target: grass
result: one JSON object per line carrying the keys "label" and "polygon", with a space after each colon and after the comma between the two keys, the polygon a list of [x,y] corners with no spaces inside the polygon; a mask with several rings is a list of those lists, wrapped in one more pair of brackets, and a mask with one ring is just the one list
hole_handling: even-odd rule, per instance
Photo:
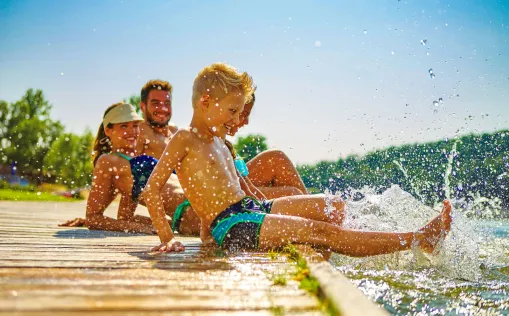
{"label": "grass", "polygon": [[273,286],[274,285],[279,285],[283,286],[287,284],[287,279],[285,274],[278,274],[272,277]]}
{"label": "grass", "polygon": [[330,315],[339,315],[338,311],[333,305],[328,298],[324,297],[322,293],[320,293],[320,285],[318,280],[312,276],[310,274],[306,259],[301,257],[298,251],[295,246],[289,244],[283,248],[282,253],[288,256],[289,259],[295,262],[296,266],[296,271],[294,275],[294,280],[300,281],[299,288],[306,291],[310,294],[314,296],[319,300],[322,311],[323,311]]}
{"label": "grass", "polygon": [[79,201],[78,199],[68,198],[60,196],[45,192],[39,192],[23,191],[8,189],[0,189],[0,201],[47,201],[62,202],[66,202]]}

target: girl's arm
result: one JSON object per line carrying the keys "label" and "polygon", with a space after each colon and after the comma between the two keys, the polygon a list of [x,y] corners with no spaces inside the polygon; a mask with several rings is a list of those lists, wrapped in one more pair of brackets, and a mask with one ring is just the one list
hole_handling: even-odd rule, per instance
{"label": "girl's arm", "polygon": [[86,214],[86,224],[89,229],[98,230],[118,231],[144,233],[149,234],[153,234],[153,226],[141,223],[137,223],[129,219],[129,213],[134,214],[135,206],[133,201],[129,202],[123,195],[119,207],[119,220],[104,216],[104,212],[116,195],[113,185],[113,180],[112,167],[111,161],[107,155],[103,155],[98,160],[94,169],[92,186],[90,194],[87,201]]}
{"label": "girl's arm", "polygon": [[251,181],[246,175],[245,180],[245,181],[248,186],[258,200],[266,200],[267,198],[254,184],[253,185]]}

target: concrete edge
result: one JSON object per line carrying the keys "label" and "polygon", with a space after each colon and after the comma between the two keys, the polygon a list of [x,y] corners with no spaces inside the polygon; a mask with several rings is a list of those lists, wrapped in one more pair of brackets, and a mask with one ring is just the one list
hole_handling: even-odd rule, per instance
{"label": "concrete edge", "polygon": [[381,316],[390,315],[386,310],[379,306],[369,299],[352,283],[341,273],[334,268],[331,264],[318,254],[309,246],[297,246],[297,249],[302,258],[306,259],[309,270],[311,276],[317,279],[320,285],[320,289],[324,295],[334,306],[337,311],[342,315],[348,316],[352,315]]}

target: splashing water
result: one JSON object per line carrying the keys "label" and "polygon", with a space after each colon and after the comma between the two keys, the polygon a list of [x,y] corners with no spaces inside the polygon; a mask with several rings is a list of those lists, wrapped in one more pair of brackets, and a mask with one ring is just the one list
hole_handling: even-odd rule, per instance
{"label": "splashing water", "polygon": [[[384,306],[388,311],[398,314],[417,313],[428,314],[432,313],[447,314],[509,313],[509,222],[495,221],[502,208],[500,200],[483,198],[479,193],[469,193],[469,202],[456,199],[454,189],[451,185],[451,178],[454,174],[454,158],[458,156],[456,141],[447,156],[444,177],[444,195],[454,204],[452,229],[432,255],[424,254],[417,246],[410,251],[365,258],[353,258],[334,254],[331,261],[335,267],[346,275],[368,296]],[[394,185],[381,194],[375,194],[375,189],[366,187],[361,190],[352,190],[352,196],[364,196],[360,201],[347,200],[343,226],[350,229],[374,231],[416,231],[439,213],[440,205],[430,208],[396,185]],[[403,173],[417,197],[423,201],[417,186],[410,178],[402,162],[394,161]]]}
{"label": "splashing water", "polygon": [[457,142],[454,142],[451,152],[447,157],[448,162],[445,173],[444,178],[444,191],[446,199],[451,199],[450,178],[452,171],[454,157],[457,155]]}
{"label": "splashing water", "polygon": [[407,172],[405,168],[403,167],[402,162],[401,162],[394,160],[393,162],[402,172],[406,180],[407,179],[408,180],[411,187],[416,195],[419,197],[420,201],[424,201],[425,200],[422,196],[420,192],[420,190],[418,190],[416,185],[413,180],[409,177]]}

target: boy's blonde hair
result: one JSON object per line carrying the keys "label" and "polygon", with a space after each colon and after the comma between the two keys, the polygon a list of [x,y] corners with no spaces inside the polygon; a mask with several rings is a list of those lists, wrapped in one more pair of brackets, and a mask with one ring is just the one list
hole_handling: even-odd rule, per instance
{"label": "boy's blonde hair", "polygon": [[223,97],[232,91],[232,88],[238,88],[242,94],[243,93],[246,99],[250,98],[254,88],[252,77],[245,72],[240,73],[237,69],[225,63],[214,63],[200,70],[194,81],[193,88],[192,102],[194,108],[198,105],[201,97],[205,94],[219,98]]}

